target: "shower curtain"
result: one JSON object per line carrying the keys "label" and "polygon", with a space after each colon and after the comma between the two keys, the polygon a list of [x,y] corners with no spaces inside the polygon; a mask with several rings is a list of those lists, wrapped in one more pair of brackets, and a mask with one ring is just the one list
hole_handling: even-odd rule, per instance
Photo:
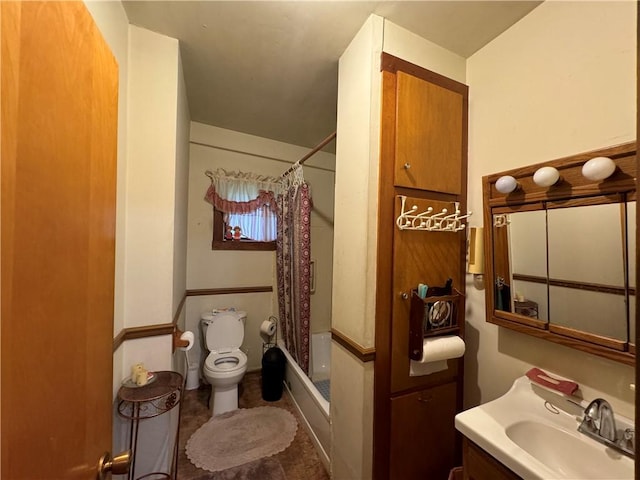
{"label": "shower curtain", "polygon": [[281,332],[286,348],[304,372],[308,375],[309,363],[310,296],[310,264],[311,260],[310,243],[310,219],[312,204],[309,188],[302,175],[302,166],[298,164],[295,169],[283,179],[283,187],[278,199],[277,265],[278,300]]}

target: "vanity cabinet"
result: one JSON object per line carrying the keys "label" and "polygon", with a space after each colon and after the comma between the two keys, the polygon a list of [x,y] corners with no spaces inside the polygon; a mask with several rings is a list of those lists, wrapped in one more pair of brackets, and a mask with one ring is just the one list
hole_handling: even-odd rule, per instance
{"label": "vanity cabinet", "polygon": [[465,437],[463,437],[463,458],[464,480],[522,480],[521,478],[478,446]]}
{"label": "vanity cabinet", "polygon": [[463,213],[466,207],[467,120],[468,92],[467,86],[387,54],[382,53],[382,95],[378,229],[374,404],[373,478],[378,479],[447,478],[449,470],[461,463],[461,445],[454,424],[455,415],[462,407],[463,358],[447,360],[446,368],[424,375],[410,376],[410,324],[412,291],[421,283],[434,287],[444,286],[448,279],[452,279],[452,289],[459,292],[455,327],[441,333],[464,337],[464,311],[466,231],[435,231],[399,229],[397,220],[402,211],[402,196],[408,209],[416,206],[418,214],[432,208],[435,213],[444,210],[453,214],[457,205]]}

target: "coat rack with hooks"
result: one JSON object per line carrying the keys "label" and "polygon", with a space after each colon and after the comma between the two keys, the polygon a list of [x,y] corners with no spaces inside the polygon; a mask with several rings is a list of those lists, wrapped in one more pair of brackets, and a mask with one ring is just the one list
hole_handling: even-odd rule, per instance
{"label": "coat rack with hooks", "polygon": [[438,213],[434,213],[434,209],[430,207],[425,211],[421,213],[415,214],[418,209],[416,205],[405,211],[406,196],[400,195],[401,205],[401,212],[396,220],[396,224],[400,230],[420,230],[429,231],[452,232],[463,230],[467,226],[461,222],[470,216],[472,212],[469,212],[465,215],[460,215],[459,202],[454,202],[454,209],[453,213],[449,213],[447,209],[443,209]]}

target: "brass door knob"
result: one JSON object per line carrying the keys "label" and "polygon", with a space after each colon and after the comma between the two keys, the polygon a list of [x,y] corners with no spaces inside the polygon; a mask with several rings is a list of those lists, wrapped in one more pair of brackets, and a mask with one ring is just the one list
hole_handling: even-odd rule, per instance
{"label": "brass door knob", "polygon": [[112,458],[109,452],[105,452],[98,461],[98,473],[97,480],[105,480],[109,477],[107,475],[109,472],[113,475],[123,475],[128,473],[131,465],[131,451],[127,450],[119,454]]}

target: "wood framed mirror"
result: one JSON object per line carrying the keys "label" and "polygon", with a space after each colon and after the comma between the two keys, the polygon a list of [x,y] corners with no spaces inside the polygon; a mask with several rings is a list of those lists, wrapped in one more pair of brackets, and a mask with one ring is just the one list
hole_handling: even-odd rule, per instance
{"label": "wood framed mirror", "polygon": [[[486,321],[508,328],[624,363],[635,364],[635,262],[636,142],[615,146],[490,175],[483,177],[485,240]],[[582,175],[582,167],[589,159],[606,156],[615,162],[615,171],[604,180],[590,180]],[[559,180],[551,186],[538,186],[533,179],[536,170],[549,166],[559,170]],[[495,186],[499,178],[511,175],[517,182],[517,188],[510,193],[501,193]]]}

